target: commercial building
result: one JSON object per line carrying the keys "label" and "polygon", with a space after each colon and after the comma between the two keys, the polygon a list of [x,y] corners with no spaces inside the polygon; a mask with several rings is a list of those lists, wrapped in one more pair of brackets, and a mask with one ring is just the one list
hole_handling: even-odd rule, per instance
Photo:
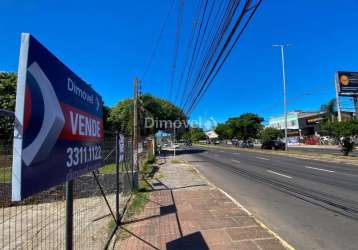
{"label": "commercial building", "polygon": [[[291,111],[293,112],[288,112],[287,116],[287,120],[288,138],[290,144],[295,144],[309,139],[315,136],[318,137],[320,136],[320,128],[319,124],[326,116],[326,112],[313,112],[295,111]],[[285,126],[285,118],[283,114],[282,116],[270,117],[268,127],[271,127],[284,130]],[[348,112],[342,112],[342,120],[352,119],[354,113]]]}

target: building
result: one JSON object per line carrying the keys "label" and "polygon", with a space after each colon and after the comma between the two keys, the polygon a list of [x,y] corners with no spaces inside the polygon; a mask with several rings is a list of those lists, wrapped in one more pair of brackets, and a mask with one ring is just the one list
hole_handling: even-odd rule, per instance
{"label": "building", "polygon": [[[295,111],[291,111],[293,112],[288,112],[287,117],[287,124],[289,143],[294,144],[307,138],[315,136],[318,137],[320,134],[320,123],[326,116],[325,112],[313,112]],[[285,129],[285,118],[283,114],[282,116],[270,117],[268,127],[271,127],[279,129]],[[354,113],[348,112],[342,112],[342,119],[347,120],[352,119]]]}
{"label": "building", "polygon": [[205,133],[209,140],[213,140],[218,138],[218,134],[214,131],[207,131],[209,132],[205,132]]}

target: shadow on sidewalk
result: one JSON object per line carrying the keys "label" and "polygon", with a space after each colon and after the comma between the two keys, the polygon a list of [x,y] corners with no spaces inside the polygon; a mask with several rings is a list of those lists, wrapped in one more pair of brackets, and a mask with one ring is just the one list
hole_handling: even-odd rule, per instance
{"label": "shadow on sidewalk", "polygon": [[173,192],[173,190],[197,186],[208,186],[206,185],[194,185],[182,187],[174,188],[170,188],[158,179],[155,177],[156,183],[152,184],[147,181],[146,182],[151,186],[152,190],[147,192],[164,191],[166,190],[170,192],[171,200],[172,204],[168,205],[164,205],[152,200],[148,199],[147,200],[154,203],[159,206],[160,214],[147,217],[125,222],[119,227],[131,235],[144,243],[150,247],[154,249],[161,249],[146,240],[123,227],[125,225],[148,220],[171,214],[175,214],[176,222],[180,237],[172,241],[166,242],[166,249],[170,250],[185,249],[208,250],[209,248],[203,236],[200,231],[195,232],[184,236],[179,218],[176,204]]}

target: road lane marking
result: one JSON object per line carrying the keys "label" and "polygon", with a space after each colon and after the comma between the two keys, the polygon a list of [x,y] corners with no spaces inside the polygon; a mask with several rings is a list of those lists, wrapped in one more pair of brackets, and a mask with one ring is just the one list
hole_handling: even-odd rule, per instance
{"label": "road lane marking", "polygon": [[238,163],[240,163],[240,161],[239,160],[231,159],[231,161]]}
{"label": "road lane marking", "polygon": [[321,171],[323,171],[327,172],[334,173],[335,171],[324,169],[318,168],[307,166],[305,166],[305,168],[310,169]]}
{"label": "road lane marking", "polygon": [[287,175],[282,174],[271,170],[267,170],[267,172],[278,175],[284,177],[291,179],[292,179],[292,177]]}
{"label": "road lane marking", "polygon": [[218,152],[224,153],[226,152],[221,150]]}
{"label": "road lane marking", "polygon": [[217,154],[212,155],[215,157],[219,157],[219,155]]}
{"label": "road lane marking", "polygon": [[270,159],[262,157],[255,157],[255,158],[263,160],[268,160],[266,161],[270,160]]}
{"label": "road lane marking", "polygon": [[235,155],[239,155],[241,153],[234,152],[236,153],[232,153]]}

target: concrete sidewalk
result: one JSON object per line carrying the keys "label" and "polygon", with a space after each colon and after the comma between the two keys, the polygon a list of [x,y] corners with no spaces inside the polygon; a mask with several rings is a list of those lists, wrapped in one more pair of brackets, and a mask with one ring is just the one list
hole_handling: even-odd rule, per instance
{"label": "concrete sidewalk", "polygon": [[143,212],[138,217],[126,219],[121,231],[121,240],[117,242],[116,249],[189,249],[199,250],[206,249],[286,249],[274,235],[261,225],[243,209],[222,192],[212,185],[191,166],[187,164],[174,164],[170,163],[171,158],[160,159],[164,161],[151,183],[153,189]]}

